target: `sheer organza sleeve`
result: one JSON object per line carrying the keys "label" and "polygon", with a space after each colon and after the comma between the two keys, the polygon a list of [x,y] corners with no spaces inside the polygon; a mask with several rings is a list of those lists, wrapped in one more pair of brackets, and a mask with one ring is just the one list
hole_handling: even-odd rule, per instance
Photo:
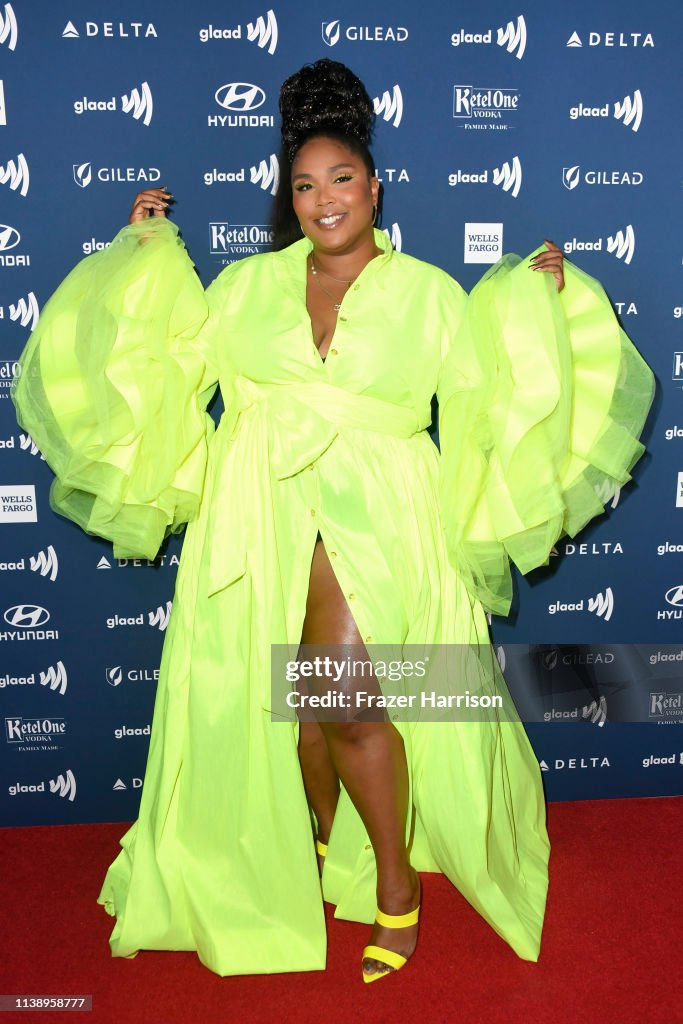
{"label": "sheer organza sleeve", "polygon": [[116,557],[155,557],[166,534],[178,530],[196,515],[203,491],[208,442],[215,427],[206,407],[215,390],[218,376],[212,342],[220,316],[220,285],[216,281],[205,293],[174,225],[166,219],[155,218],[124,227],[108,248],[82,260],[52,295],[20,359],[20,373],[12,392],[19,424],[29,432],[55,474],[50,493],[51,507],[90,533],[112,540]]}
{"label": "sheer organza sleeve", "polygon": [[441,457],[440,506],[450,559],[471,590],[492,613],[507,614],[512,596],[510,559],[525,573],[547,562],[552,547],[563,534],[574,537],[589,520],[602,511],[617,489],[630,479],[630,471],[644,450],[638,439],[653,398],[654,375],[621,328],[600,283],[565,260],[565,289],[558,294],[553,275],[528,270],[529,261],[510,254],[489,270],[471,293],[465,314],[442,365],[438,391]]}

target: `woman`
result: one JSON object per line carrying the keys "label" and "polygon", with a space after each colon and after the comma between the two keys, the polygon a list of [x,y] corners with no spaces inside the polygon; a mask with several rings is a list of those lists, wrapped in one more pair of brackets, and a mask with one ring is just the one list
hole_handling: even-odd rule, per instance
{"label": "woman", "polygon": [[[271,644],[290,653],[349,643],[357,649],[456,646],[471,653],[455,666],[483,692],[506,693],[489,645],[485,609],[506,612],[510,598],[509,554],[523,571],[545,562],[553,543],[603,509],[596,495],[623,481],[642,450],[636,439],[650,403],[652,375],[619,328],[598,285],[571,267],[564,282],[562,255],[552,243],[527,262],[509,258],[490,272],[469,299],[445,272],[395,251],[374,226],[379,195],[368,145],[373,113],[365,88],[345,66],[321,60],[288,79],[282,90],[284,175],[276,224],[279,240],[292,228],[299,240],[226,268],[204,294],[166,212],[172,196],[163,189],[142,192],[112,247],[81,262],[51,299],[27,347],[14,397],[19,417],[57,474],[51,493],[53,508],[113,543],[117,555],[155,556],[165,535],[189,521],[164,648],[139,818],[121,840],[122,851],[110,868],[98,900],[118,919],[110,941],[114,955],[133,956],[140,949],[196,949],[203,963],[220,974],[323,969],[326,953],[321,889],[340,917],[373,924],[362,962],[362,979],[372,982],[403,966],[416,946],[421,871],[443,871],[521,958],[537,960],[546,894],[548,845],[539,764],[514,714],[461,721],[390,720],[385,713],[342,720],[286,717],[271,682]],[[216,431],[205,409],[219,381],[226,410]],[[439,399],[441,456],[427,434],[434,392]],[[531,355],[545,383],[527,396],[522,368]]]}

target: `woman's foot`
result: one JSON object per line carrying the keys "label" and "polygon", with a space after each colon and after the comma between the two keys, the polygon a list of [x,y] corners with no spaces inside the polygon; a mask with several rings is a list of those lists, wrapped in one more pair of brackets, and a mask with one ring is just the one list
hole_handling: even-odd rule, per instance
{"label": "woman's foot", "polygon": [[317,838],[316,836],[315,845],[318,864],[319,875],[322,876],[327,850],[327,842],[323,842],[319,834]]}
{"label": "woman's foot", "polygon": [[[421,889],[419,877],[416,871],[411,867],[405,881],[391,887],[378,887],[378,908],[386,914],[403,915],[417,908],[420,903]],[[415,950],[418,932],[418,924],[397,928],[389,928],[375,922],[370,937],[369,944],[386,948],[409,958]],[[383,962],[372,958],[364,958],[362,965],[364,974],[384,973],[396,969]]]}

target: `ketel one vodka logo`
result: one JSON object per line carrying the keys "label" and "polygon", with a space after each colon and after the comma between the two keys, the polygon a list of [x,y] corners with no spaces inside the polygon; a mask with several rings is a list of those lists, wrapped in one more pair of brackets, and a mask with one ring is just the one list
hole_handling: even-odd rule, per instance
{"label": "ketel one vodka logo", "polygon": [[146,81],[141,84],[140,89],[134,88],[130,93],[121,95],[120,102],[116,96],[103,100],[94,100],[85,96],[73,102],[74,112],[78,115],[91,112],[108,112],[120,110],[124,113],[130,114],[135,120],[141,121],[146,127],[151,123],[153,112],[153,98],[149,85]]}

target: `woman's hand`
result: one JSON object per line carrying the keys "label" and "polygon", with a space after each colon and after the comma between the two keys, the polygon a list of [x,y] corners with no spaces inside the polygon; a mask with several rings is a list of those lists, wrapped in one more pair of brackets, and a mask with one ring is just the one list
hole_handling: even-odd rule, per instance
{"label": "woman's hand", "polygon": [[133,204],[129,218],[131,224],[148,218],[152,216],[159,217],[167,217],[166,210],[173,197],[166,187],[151,189],[138,193]]}
{"label": "woman's hand", "polygon": [[549,251],[537,254],[530,262],[531,269],[552,273],[557,283],[557,289],[559,293],[564,287],[563,262],[564,258],[562,251],[553,242],[546,239],[544,242]]}

